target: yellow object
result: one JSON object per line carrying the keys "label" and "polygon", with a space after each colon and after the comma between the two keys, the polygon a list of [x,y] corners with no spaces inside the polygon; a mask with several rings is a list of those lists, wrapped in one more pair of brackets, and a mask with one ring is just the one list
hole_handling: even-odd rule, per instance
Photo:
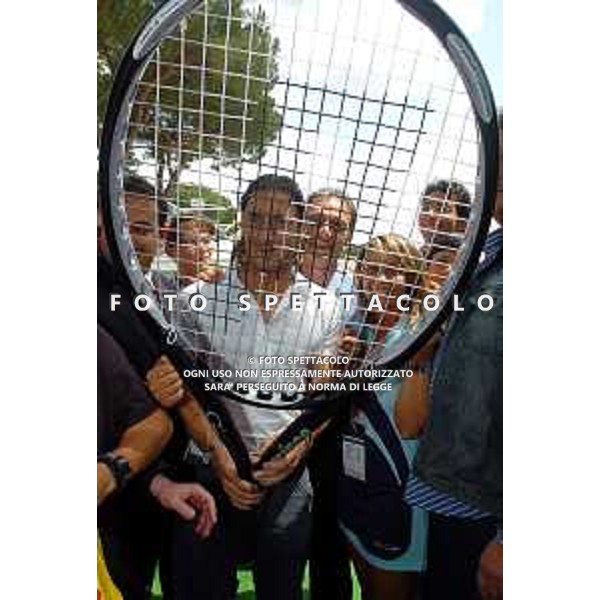
{"label": "yellow object", "polygon": [[122,595],[113,583],[105,563],[100,539],[98,536],[97,545],[97,600],[123,600]]}

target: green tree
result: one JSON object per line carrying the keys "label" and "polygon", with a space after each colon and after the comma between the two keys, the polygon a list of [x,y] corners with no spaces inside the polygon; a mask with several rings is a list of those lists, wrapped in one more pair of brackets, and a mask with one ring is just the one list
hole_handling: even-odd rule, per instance
{"label": "green tree", "polygon": [[113,78],[122,55],[135,33],[152,10],[153,6],[152,0],[97,0],[97,124],[100,131],[104,116]]}
{"label": "green tree", "polygon": [[[207,0],[199,12],[188,17],[183,25],[161,44],[145,71],[135,96],[129,135],[129,157],[132,163],[136,160],[150,161],[155,164],[161,192],[167,196],[173,196],[182,172],[201,157],[210,159],[214,168],[258,160],[279,131],[282,120],[271,94],[277,79],[278,40],[273,36],[262,8],[253,13],[244,8],[244,0]],[[151,0],[98,0],[98,46],[97,69],[99,127],[106,105],[110,85],[122,53],[152,6]]]}
{"label": "green tree", "polygon": [[215,191],[205,186],[200,186],[188,183],[181,183],[178,187],[177,207],[182,208],[189,208],[195,206],[200,208],[209,207],[212,217],[215,222],[229,230],[235,225],[236,216],[236,212],[227,198]]}

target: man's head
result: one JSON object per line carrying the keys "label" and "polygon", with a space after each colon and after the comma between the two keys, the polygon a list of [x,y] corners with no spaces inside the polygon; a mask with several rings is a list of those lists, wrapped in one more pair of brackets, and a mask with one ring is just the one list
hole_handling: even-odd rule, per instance
{"label": "man's head", "polygon": [[452,245],[456,235],[464,233],[466,229],[471,207],[471,197],[467,189],[461,184],[455,181],[441,179],[428,184],[422,196],[418,221],[422,236],[427,244]]}
{"label": "man's head", "polygon": [[325,189],[312,193],[307,200],[304,215],[304,235],[306,236],[305,249],[307,256],[316,259],[323,258],[333,261],[337,260],[352,238],[354,228],[356,220],[356,209],[351,200],[336,190]]}
{"label": "man's head", "polygon": [[217,233],[215,225],[210,221],[196,214],[179,215],[168,229],[166,240],[166,253],[177,261],[180,274],[186,277],[197,279],[200,273],[210,262],[213,252],[213,243]]}
{"label": "man's head", "polygon": [[432,253],[428,258],[427,270],[423,278],[423,287],[425,293],[430,293],[437,294],[448,278],[451,268],[456,256],[456,251],[452,250],[439,250]]}
{"label": "man's head", "polygon": [[289,177],[273,175],[263,175],[250,184],[241,199],[241,233],[240,246],[241,258],[245,267],[260,271],[273,273],[291,270],[296,260],[296,255],[299,249],[299,225],[303,210],[303,196],[297,184]]}
{"label": "man's head", "polygon": [[127,175],[124,180],[124,195],[130,235],[140,263],[144,270],[148,270],[159,251],[160,245],[160,229],[166,220],[167,212],[164,201],[160,199],[156,203],[154,187],[147,181],[136,175]]}

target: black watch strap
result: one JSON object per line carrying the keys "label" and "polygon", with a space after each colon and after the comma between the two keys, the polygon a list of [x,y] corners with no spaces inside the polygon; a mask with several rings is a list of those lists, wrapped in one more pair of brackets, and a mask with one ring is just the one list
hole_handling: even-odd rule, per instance
{"label": "black watch strap", "polygon": [[114,453],[109,452],[99,456],[98,455],[97,462],[105,464],[111,472],[115,480],[117,490],[121,490],[129,479],[131,474],[131,469],[129,463],[125,458]]}

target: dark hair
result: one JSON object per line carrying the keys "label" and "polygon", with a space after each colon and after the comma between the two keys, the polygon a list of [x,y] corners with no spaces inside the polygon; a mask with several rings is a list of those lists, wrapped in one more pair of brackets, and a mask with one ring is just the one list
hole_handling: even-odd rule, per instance
{"label": "dark hair", "polygon": [[426,197],[438,192],[448,198],[454,195],[457,199],[456,208],[459,217],[466,220],[469,216],[470,212],[470,207],[472,200],[470,194],[464,185],[456,181],[452,181],[444,179],[439,179],[427,185],[421,197],[421,201]]}
{"label": "dark hair", "polygon": [[251,182],[241,198],[240,206],[243,213],[249,201],[257,192],[266,190],[273,191],[281,191],[289,194],[291,198],[291,203],[298,206],[298,210],[301,210],[300,206],[304,204],[304,197],[297,183],[289,177],[270,174],[266,174],[259,177]]}
{"label": "dark hair", "polygon": [[[124,192],[148,197],[148,201],[154,201],[155,194],[155,190],[152,184],[145,179],[135,174],[126,174],[124,178]],[[165,225],[169,212],[167,202],[162,198],[158,196],[158,222],[161,227]]]}
{"label": "dark hair", "polygon": [[351,230],[354,230],[357,217],[357,210],[355,205],[350,198],[346,196],[339,190],[332,188],[324,188],[311,193],[306,202],[307,206],[314,203],[320,198],[327,198],[334,197],[340,199],[343,207],[347,208],[351,214],[351,222],[350,226]]}

